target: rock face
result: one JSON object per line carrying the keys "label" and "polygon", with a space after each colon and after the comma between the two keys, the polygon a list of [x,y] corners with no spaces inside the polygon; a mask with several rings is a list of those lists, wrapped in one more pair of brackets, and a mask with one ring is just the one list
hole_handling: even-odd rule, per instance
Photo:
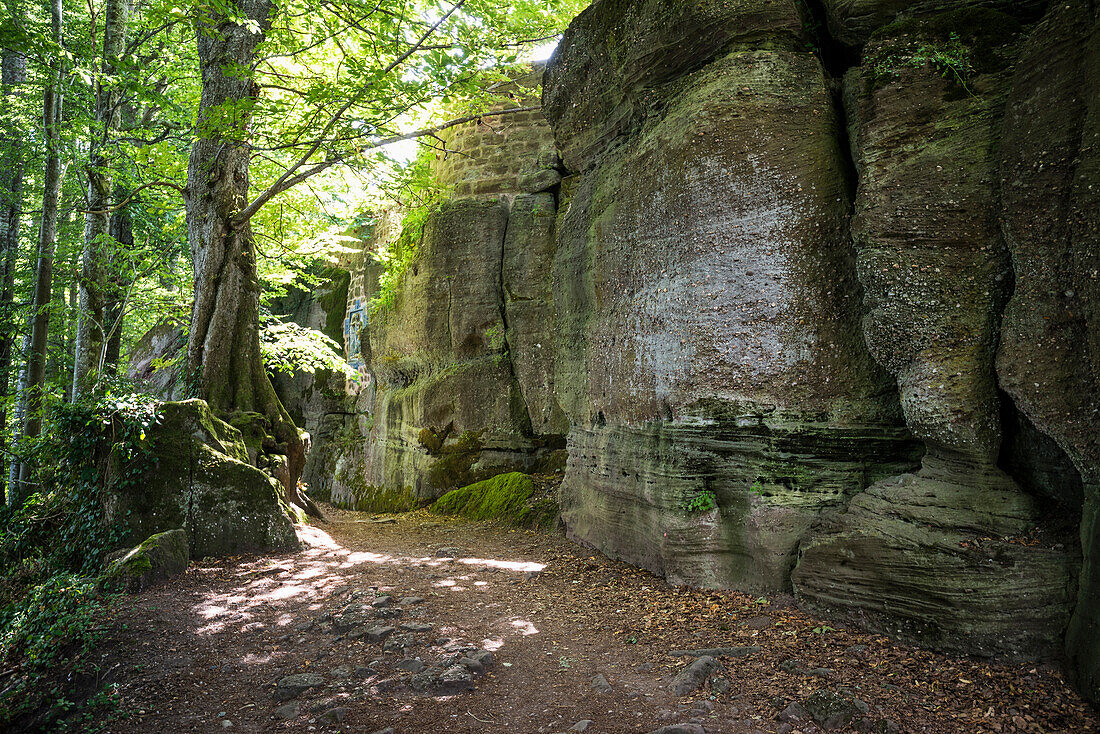
{"label": "rock face", "polygon": [[[325,368],[311,371],[297,370],[291,374],[276,372],[271,375],[273,387],[298,427],[309,433],[312,447],[306,458],[302,479],[308,486],[311,499],[329,500],[339,454],[341,432],[346,430],[354,410],[346,390],[346,375]],[[343,324],[348,296],[350,274],[342,268],[333,267],[318,275],[323,283],[310,294],[295,290],[271,306],[272,311],[284,319],[320,332],[342,347],[343,343]]]}
{"label": "rock face", "polygon": [[[880,482],[852,502],[846,513],[803,547],[801,563],[794,576],[797,591],[811,606],[823,610],[857,610],[885,630],[902,624],[910,635],[928,644],[992,654],[1043,655],[1057,651],[1068,616],[1077,563],[1076,553],[1011,543],[1045,522],[1042,503],[1001,469],[1002,409],[994,363],[999,324],[1013,286],[1013,266],[998,225],[998,144],[1004,125],[1004,108],[1022,29],[1017,19],[989,9],[919,15],[876,31],[864,50],[864,64],[847,76],[854,149],[860,173],[853,228],[866,304],[865,333],[875,359],[896,376],[906,423],[927,448],[921,471]],[[970,69],[963,82],[931,64],[912,65],[913,48],[938,48]],[[991,538],[978,548],[967,543],[979,537]],[[889,573],[890,584],[874,581]]]}
{"label": "rock face", "polygon": [[468,155],[437,161],[436,173],[451,194],[425,224],[407,270],[386,282],[386,307],[371,312],[380,272],[370,259],[353,271],[343,336],[363,378],[331,487],[334,500],[359,507],[407,507],[493,475],[551,467],[567,451],[561,515],[570,537],[684,583],[794,593],[803,605],[938,648],[1009,657],[1068,656],[1084,694],[1100,701],[1100,269],[1100,37],[1095,3],[986,0],[698,0],[596,0],[569,28],[544,75],[543,108],[561,158],[551,149],[540,117],[459,128],[447,145]]}
{"label": "rock face", "polygon": [[550,386],[569,422],[569,464],[562,492],[563,518],[570,536],[684,582],[754,589],[793,589],[802,603],[938,647],[1008,656],[1057,656],[1069,624],[1069,648],[1087,694],[1097,699],[1097,589],[1091,520],[1097,501],[1097,245],[1096,16],[1089,3],[990,2],[827,1],[801,14],[796,2],[681,3],[601,0],[575,19],[547,70],[543,104],[567,167],[555,230],[554,313],[559,330]]}
{"label": "rock face", "polygon": [[1002,231],[1012,259],[1016,287],[1005,311],[996,367],[1000,384],[1035,428],[1053,439],[1074,464],[1083,482],[1083,508],[1079,534],[1084,554],[1078,593],[1065,647],[1077,673],[1079,686],[1095,702],[1100,701],[1100,382],[1100,24],[1095,6],[1083,2],[1055,3],[1024,43],[1006,108],[1001,166]]}
{"label": "rock face", "polygon": [[[849,189],[838,120],[820,61],[803,47],[794,3],[633,4],[629,12],[607,2],[595,4],[573,23],[547,73],[545,107],[567,163],[583,170],[571,180],[557,232],[554,299],[560,329],[554,388],[570,420],[569,464],[562,490],[563,519],[571,537],[686,583],[775,591],[788,589],[799,543],[823,509],[841,507],[870,482],[914,466],[920,451],[905,431],[890,378],[871,360],[860,330],[860,290],[848,231]],[[604,55],[612,40],[625,50],[664,49],[659,60]],[[712,35],[711,46],[691,48]],[[693,39],[680,53],[679,39]]]}
{"label": "rock face", "polygon": [[196,400],[163,404],[162,419],[152,430],[158,461],[144,483],[141,493],[113,494],[108,498],[107,519],[120,518],[128,525],[133,537],[144,537],[181,527],[186,531],[191,557],[218,556],[251,551],[285,550],[298,547],[294,529],[281,502],[279,485],[266,474],[247,463],[248,455],[240,432],[212,415],[205,402]]}
{"label": "rock face", "polygon": [[[447,145],[455,154],[436,161],[436,176],[450,190],[447,199],[427,217],[421,232],[403,234],[415,247],[415,258],[389,292],[385,306],[370,305],[380,291],[374,258],[365,256],[361,274],[353,274],[345,331],[349,354],[359,356],[364,380],[355,408],[370,417],[357,422],[351,448],[339,460],[332,492],[334,502],[364,509],[406,509],[501,472],[538,470],[562,463],[566,418],[551,394],[553,339],[550,273],[554,246],[553,227],[557,212],[553,189],[561,179],[547,124],[538,113],[522,113],[483,124],[473,123],[448,130]],[[399,234],[391,225],[378,227],[368,249],[387,247]],[[521,97],[538,78],[518,80],[514,88]]]}

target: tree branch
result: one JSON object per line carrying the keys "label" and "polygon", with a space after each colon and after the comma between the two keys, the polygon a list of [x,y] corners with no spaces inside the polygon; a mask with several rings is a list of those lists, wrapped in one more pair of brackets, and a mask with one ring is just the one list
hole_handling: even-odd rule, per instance
{"label": "tree branch", "polygon": [[[433,136],[448,128],[489,117],[496,117],[530,111],[541,110],[540,106],[526,106],[471,115],[449,121],[440,125],[382,139],[359,147],[352,151],[347,152],[300,170],[305,161],[301,160],[294,168],[289,170],[277,181],[255,199],[233,219],[234,226],[240,226],[252,218],[270,199],[315,175],[333,166],[343,162],[354,153],[361,153],[391,144],[427,136]],[[310,155],[318,148],[319,144],[310,150]],[[295,169],[300,172],[294,174]]]}

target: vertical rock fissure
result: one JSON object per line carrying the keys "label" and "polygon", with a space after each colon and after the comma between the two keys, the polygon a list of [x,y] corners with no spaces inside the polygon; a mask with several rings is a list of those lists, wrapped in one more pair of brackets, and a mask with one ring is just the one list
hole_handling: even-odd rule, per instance
{"label": "vertical rock fissure", "polygon": [[852,121],[849,116],[855,113],[844,104],[844,78],[852,68],[859,67],[861,62],[859,50],[846,46],[833,37],[828,28],[825,9],[821,0],[804,0],[804,6],[816,53],[825,74],[835,117],[838,123],[837,138],[845,171],[845,184],[850,201],[849,220],[854,213],[855,195],[858,182],[858,170],[856,165],[850,132]]}
{"label": "vertical rock fissure", "polygon": [[513,210],[513,199],[503,196],[501,200],[505,207],[504,226],[500,242],[498,265],[498,305],[503,332],[504,344],[507,351],[503,356],[506,361],[514,398],[519,400],[522,416],[527,419],[520,421],[519,427],[521,434],[528,438],[534,437],[534,431],[533,424],[530,420],[530,411],[526,401],[526,397],[519,387],[519,382],[512,356],[514,350],[509,341],[510,332],[507,311],[505,276],[506,251]]}

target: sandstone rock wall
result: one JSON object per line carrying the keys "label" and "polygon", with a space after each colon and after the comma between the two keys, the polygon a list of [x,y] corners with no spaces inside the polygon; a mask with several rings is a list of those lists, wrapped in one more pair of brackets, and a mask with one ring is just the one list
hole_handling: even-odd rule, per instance
{"label": "sandstone rock wall", "polygon": [[361,507],[409,506],[460,484],[503,471],[546,467],[568,452],[560,504],[570,537],[688,584],[794,593],[802,604],[934,647],[1009,657],[1068,657],[1084,693],[1100,701],[1100,533],[1095,529],[1100,505],[1100,200],[1100,37],[1094,3],[984,0],[598,0],[572,23],[545,74],[542,104],[549,128],[535,115],[453,130],[435,172],[452,193],[429,221],[390,309],[370,313],[379,267],[369,259],[352,274],[344,336],[364,375],[332,484],[334,500]]}
{"label": "sandstone rock wall", "polygon": [[562,186],[554,272],[555,316],[560,327],[552,387],[570,422],[568,468],[562,491],[563,518],[571,537],[690,583],[795,591],[802,603],[935,646],[995,655],[1052,656],[1067,646],[1087,694],[1098,699],[1094,515],[1098,450],[1096,200],[1097,13],[1090,3],[912,1],[672,3],[655,0],[599,0],[572,24],[547,71],[543,105],[571,175]]}
{"label": "sandstone rock wall", "polygon": [[[563,462],[563,437],[568,425],[550,390],[553,338],[550,273],[560,160],[554,150],[549,127],[539,112],[523,112],[464,124],[446,131],[433,168],[438,183],[448,191],[444,201],[429,217],[415,242],[416,256],[397,284],[390,306],[372,307],[381,270],[370,250],[384,247],[401,232],[391,221],[380,226],[353,276],[345,323],[346,347],[362,373],[355,405],[356,419],[347,426],[332,485],[332,500],[352,507],[402,510],[498,472],[550,468]],[[539,74],[518,79],[500,90],[517,98],[502,106],[538,104],[528,90],[538,83]]]}

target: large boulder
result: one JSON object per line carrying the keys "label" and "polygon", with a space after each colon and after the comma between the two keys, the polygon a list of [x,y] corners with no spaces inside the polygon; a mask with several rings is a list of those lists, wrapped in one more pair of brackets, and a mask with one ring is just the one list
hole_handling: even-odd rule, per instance
{"label": "large boulder", "polygon": [[580,172],[563,185],[563,204],[557,230],[554,306],[559,326],[553,386],[570,423],[569,464],[561,491],[562,517],[570,537],[688,584],[786,591],[799,543],[823,510],[840,506],[874,480],[913,467],[920,455],[904,428],[893,386],[867,351],[859,326],[860,292],[847,227],[849,192],[839,122],[819,60],[801,44],[795,3],[625,3],[596,2],[572,24],[548,70],[544,104],[567,164]]}
{"label": "large boulder", "polygon": [[185,355],[187,339],[185,330],[177,323],[169,318],[157,324],[143,335],[130,351],[127,376],[141,391],[155,396],[163,400],[171,400],[179,395],[181,389],[182,361]]}
{"label": "large boulder", "polygon": [[277,481],[248,463],[248,454],[240,431],[213,416],[205,401],[190,400],[162,404],[160,421],[150,430],[157,461],[137,489],[111,493],[107,505],[108,518],[125,522],[132,537],[145,537],[176,528],[186,529],[191,557],[232,555],[237,553],[293,549],[297,547],[297,539]]}

